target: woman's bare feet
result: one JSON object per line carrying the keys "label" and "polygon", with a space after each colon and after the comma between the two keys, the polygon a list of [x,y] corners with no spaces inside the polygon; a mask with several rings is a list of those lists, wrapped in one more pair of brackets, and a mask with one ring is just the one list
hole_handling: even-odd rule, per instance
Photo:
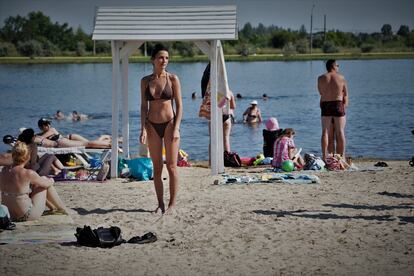
{"label": "woman's bare feet", "polygon": [[164,215],[174,215],[176,213],[175,206],[176,205],[170,205],[165,212]]}
{"label": "woman's bare feet", "polygon": [[163,215],[165,212],[165,206],[163,205],[159,205],[154,211],[155,214],[159,214]]}

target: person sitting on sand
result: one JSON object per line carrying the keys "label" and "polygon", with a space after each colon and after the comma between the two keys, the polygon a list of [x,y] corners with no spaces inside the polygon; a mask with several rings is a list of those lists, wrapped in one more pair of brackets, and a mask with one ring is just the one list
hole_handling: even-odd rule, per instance
{"label": "person sitting on sand", "polygon": [[45,154],[39,158],[38,155],[38,151],[37,144],[34,142],[35,138],[35,134],[33,129],[29,128],[22,131],[22,132],[18,137],[18,141],[24,142],[28,146],[30,154],[30,158],[26,165],[25,169],[31,169],[37,172],[41,176],[46,176],[51,174],[56,175],[60,173],[64,168],[63,164],[60,161],[55,155],[51,154]]}
{"label": "person sitting on sand", "polygon": [[35,142],[40,145],[46,147],[74,147],[83,146],[89,148],[111,148],[111,137],[108,135],[103,135],[96,140],[91,141],[78,134],[70,134],[66,137],[60,134],[56,129],[51,126],[51,122],[47,119],[43,118],[38,121],[38,127],[42,132],[35,137]]}
{"label": "person sitting on sand", "polygon": [[279,126],[277,119],[274,117],[270,117],[266,122],[266,129],[263,129],[263,141],[264,139],[263,148],[263,153],[265,157],[272,157],[273,159],[273,150],[274,144],[277,138],[281,136],[283,132],[283,129],[280,129]]}
{"label": "person sitting on sand", "polygon": [[243,122],[246,123],[254,123],[258,122],[260,123],[262,121],[261,112],[257,105],[258,105],[258,101],[254,100],[250,103],[251,105],[251,106],[247,108],[243,114]]}
{"label": "person sitting on sand", "polygon": [[300,169],[304,166],[304,161],[300,155],[296,150],[295,144],[293,138],[296,132],[292,128],[288,128],[283,131],[282,135],[278,138],[274,144],[274,152],[272,164],[273,167],[280,168],[282,167],[282,163],[286,160],[292,160],[296,168]]}
{"label": "person sitting on sand", "polygon": [[65,116],[61,110],[57,110],[56,114],[54,114],[54,119],[58,120],[62,120],[65,119]]}
{"label": "person sitting on sand", "polygon": [[45,210],[46,206],[53,212],[58,212],[69,215],[69,211],[58,195],[56,190],[53,185],[55,180],[43,176],[39,176],[34,170],[25,169],[26,164],[30,161],[30,151],[27,145],[22,142],[17,142],[12,151],[13,164],[10,166],[5,166],[0,173],[0,185],[2,204],[8,207],[12,221],[19,222],[39,219]]}

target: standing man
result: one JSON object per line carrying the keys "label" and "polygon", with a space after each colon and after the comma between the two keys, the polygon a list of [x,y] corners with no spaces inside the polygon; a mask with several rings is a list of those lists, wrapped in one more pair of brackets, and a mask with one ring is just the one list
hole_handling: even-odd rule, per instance
{"label": "standing man", "polygon": [[340,154],[345,159],[345,148],[346,144],[345,135],[345,131],[344,131],[346,123],[345,109],[348,105],[348,92],[345,78],[339,73],[339,66],[336,60],[331,59],[326,62],[327,73],[324,74],[318,77],[318,89],[321,97],[320,100],[321,115],[322,131],[321,143],[322,149],[322,157],[324,161],[328,154],[328,134],[332,127],[334,128],[336,139],[336,153]]}

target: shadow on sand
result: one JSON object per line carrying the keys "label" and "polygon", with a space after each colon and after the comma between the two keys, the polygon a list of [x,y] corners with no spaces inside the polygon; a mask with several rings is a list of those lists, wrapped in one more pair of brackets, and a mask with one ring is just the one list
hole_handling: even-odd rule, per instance
{"label": "shadow on sand", "polygon": [[90,210],[87,210],[83,208],[71,208],[74,210],[80,215],[99,214],[106,214],[114,212],[125,212],[130,213],[128,212],[147,213],[153,213],[153,211],[141,209],[125,209],[121,208],[107,209],[109,210],[98,208]]}

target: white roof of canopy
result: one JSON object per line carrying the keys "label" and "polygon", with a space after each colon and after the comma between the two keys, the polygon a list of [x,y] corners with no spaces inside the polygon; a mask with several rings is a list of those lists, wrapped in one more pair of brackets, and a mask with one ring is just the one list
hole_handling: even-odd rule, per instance
{"label": "white roof of canopy", "polygon": [[149,41],[164,41],[231,40],[237,39],[237,30],[236,9],[236,5],[225,5],[221,6],[174,6],[152,7],[99,7],[96,14],[92,40],[98,40]]}

